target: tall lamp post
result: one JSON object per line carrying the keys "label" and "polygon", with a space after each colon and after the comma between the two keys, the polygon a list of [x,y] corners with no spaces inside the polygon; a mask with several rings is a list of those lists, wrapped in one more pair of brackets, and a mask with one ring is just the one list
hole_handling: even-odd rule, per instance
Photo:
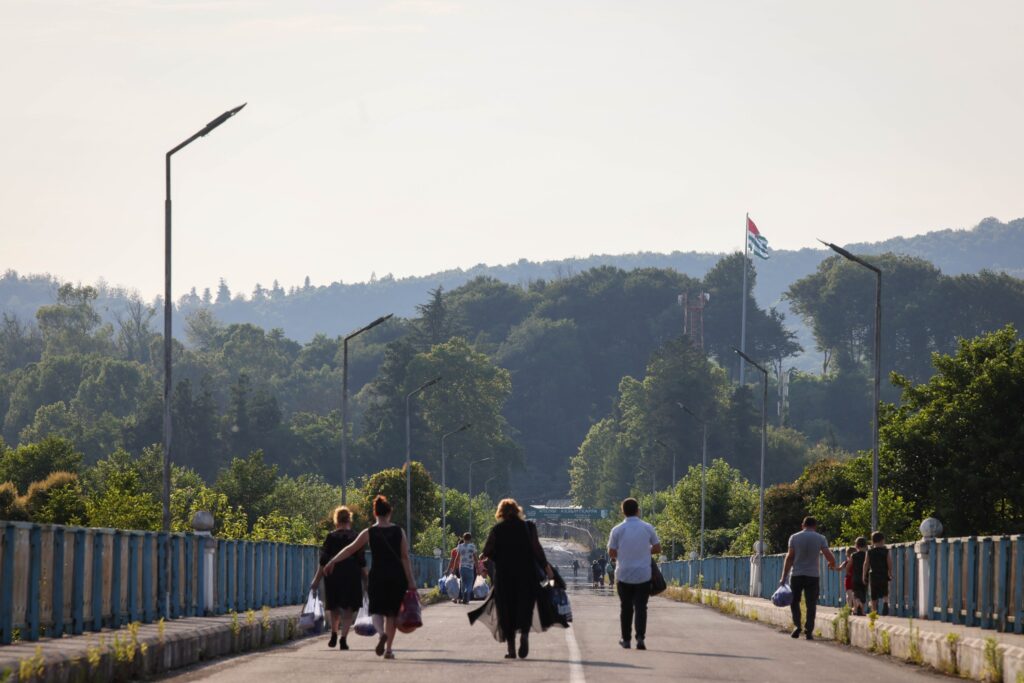
{"label": "tall lamp post", "polygon": [[197,139],[205,136],[239,112],[247,104],[243,104],[225,112],[211,121],[199,131],[167,152],[165,158],[165,183],[166,187],[165,208],[165,281],[164,304],[164,373],[163,456],[163,483],[162,500],[163,508],[162,529],[165,533],[170,530],[170,486],[171,458],[170,453],[172,429],[171,418],[172,370],[172,264],[172,211],[171,188],[171,161],[173,155]]}
{"label": "tall lamp post", "polygon": [[872,434],[873,453],[872,466],[872,495],[871,526],[872,530],[879,530],[878,500],[879,484],[879,416],[881,373],[880,364],[881,334],[881,300],[882,272],[879,268],[844,249],[832,243],[820,241],[839,255],[873,272],[876,277],[873,365],[874,376],[873,387],[873,411]]}
{"label": "tall lamp post", "polygon": [[441,436],[441,452],[442,460],[441,464],[442,488],[442,545],[445,556],[447,556],[447,534],[446,511],[446,495],[447,491],[446,482],[446,440],[449,437],[467,430],[471,427],[471,423],[466,423],[458,428]]}
{"label": "tall lamp post", "polygon": [[762,373],[763,379],[763,387],[761,413],[761,443],[760,466],[759,503],[759,541],[755,549],[756,565],[756,572],[752,573],[751,581],[752,585],[751,590],[751,595],[760,595],[762,582],[762,558],[765,550],[764,539],[764,507],[765,483],[766,422],[767,390],[768,374],[767,370],[743,352],[734,348],[734,350],[742,359]]}
{"label": "tall lamp post", "polygon": [[702,426],[702,457],[701,480],[701,506],[700,529],[699,552],[699,558],[702,562],[705,552],[705,518],[707,451],[707,422],[699,417],[685,405],[677,402],[678,406],[695,420]]}
{"label": "tall lamp post", "polygon": [[441,380],[441,375],[426,382],[407,394],[405,402],[406,459],[405,461],[406,475],[406,530],[407,542],[411,548],[413,540],[411,533],[411,399],[423,391]]}
{"label": "tall lamp post", "polygon": [[472,473],[473,465],[492,460],[492,457],[488,457],[469,462],[469,480],[468,485],[469,489],[468,493],[469,499],[469,533],[472,534],[473,513],[474,511],[473,498]]}
{"label": "tall lamp post", "polygon": [[351,339],[383,323],[394,315],[389,314],[378,318],[369,324],[344,337],[343,342],[343,364],[341,418],[342,424],[342,441],[341,446],[342,464],[342,505],[347,504],[347,445],[349,433],[348,426],[348,344]]}
{"label": "tall lamp post", "polygon": [[[672,459],[672,467],[671,471],[672,475],[672,482],[670,490],[674,491],[677,482],[676,471],[676,450],[671,448],[660,439],[655,439],[655,443],[663,447],[667,451],[671,453]],[[671,555],[670,559],[675,559],[676,553],[676,544],[674,538],[671,545]]]}

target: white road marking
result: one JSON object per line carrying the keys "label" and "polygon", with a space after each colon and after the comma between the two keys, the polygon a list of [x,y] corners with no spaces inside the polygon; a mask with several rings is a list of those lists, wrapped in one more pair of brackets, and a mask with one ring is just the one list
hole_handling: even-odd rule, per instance
{"label": "white road marking", "polygon": [[569,657],[569,683],[586,683],[580,650],[574,635],[574,628],[565,629],[565,634]]}

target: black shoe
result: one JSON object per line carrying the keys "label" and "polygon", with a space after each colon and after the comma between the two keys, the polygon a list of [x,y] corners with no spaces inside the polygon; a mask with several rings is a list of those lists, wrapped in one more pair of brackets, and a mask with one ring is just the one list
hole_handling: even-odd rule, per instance
{"label": "black shoe", "polygon": [[350,649],[347,643],[347,638],[345,637],[341,637],[339,643],[339,649],[342,650],[348,650]]}
{"label": "black shoe", "polygon": [[814,639],[813,635],[811,632],[807,632],[805,636],[806,640],[811,641],[815,640]]}
{"label": "black shoe", "polygon": [[518,655],[520,659],[526,659],[529,653],[529,642],[527,637],[521,638],[519,647],[518,651]]}
{"label": "black shoe", "polygon": [[382,634],[379,639],[378,643],[375,649],[376,656],[383,656],[385,651],[387,636]]}
{"label": "black shoe", "polygon": [[636,649],[639,650],[646,650],[645,641],[641,639],[638,639],[636,643]]}
{"label": "black shoe", "polygon": [[791,636],[792,638],[797,639],[798,639],[801,633],[801,629],[798,627],[792,631]]}
{"label": "black shoe", "polygon": [[629,640],[620,640],[619,643],[622,648],[626,649],[630,649],[631,645]]}
{"label": "black shoe", "polygon": [[338,639],[338,635],[336,632],[332,632],[331,636],[328,643],[328,648],[334,648],[337,644]]}

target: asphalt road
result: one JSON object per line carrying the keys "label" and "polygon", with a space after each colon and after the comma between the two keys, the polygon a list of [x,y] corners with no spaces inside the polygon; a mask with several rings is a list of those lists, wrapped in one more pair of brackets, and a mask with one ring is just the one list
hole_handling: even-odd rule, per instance
{"label": "asphalt road", "polygon": [[350,635],[351,651],[327,650],[325,637],[312,638],[265,651],[210,663],[164,679],[183,682],[251,683],[255,681],[284,681],[337,680],[344,677],[366,683],[375,681],[418,683],[491,680],[596,682],[607,681],[744,681],[802,683],[829,681],[931,681],[945,678],[888,658],[868,655],[825,642],[798,641],[769,627],[722,615],[710,609],[652,598],[646,651],[624,650],[618,646],[617,600],[611,590],[577,586],[572,592],[574,626],[570,629],[555,628],[531,638],[531,653],[527,660],[504,661],[505,646],[494,641],[484,626],[469,627],[464,606],[446,603],[425,608],[424,627],[409,635],[398,634],[395,644],[396,660],[384,660],[373,655],[375,639]]}

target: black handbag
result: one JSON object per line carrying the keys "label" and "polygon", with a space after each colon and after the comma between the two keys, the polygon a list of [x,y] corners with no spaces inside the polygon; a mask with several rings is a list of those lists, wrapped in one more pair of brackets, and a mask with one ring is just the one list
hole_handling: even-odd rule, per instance
{"label": "black handbag", "polygon": [[652,557],[651,562],[651,578],[650,595],[657,595],[663,592],[667,589],[667,584],[655,560]]}

